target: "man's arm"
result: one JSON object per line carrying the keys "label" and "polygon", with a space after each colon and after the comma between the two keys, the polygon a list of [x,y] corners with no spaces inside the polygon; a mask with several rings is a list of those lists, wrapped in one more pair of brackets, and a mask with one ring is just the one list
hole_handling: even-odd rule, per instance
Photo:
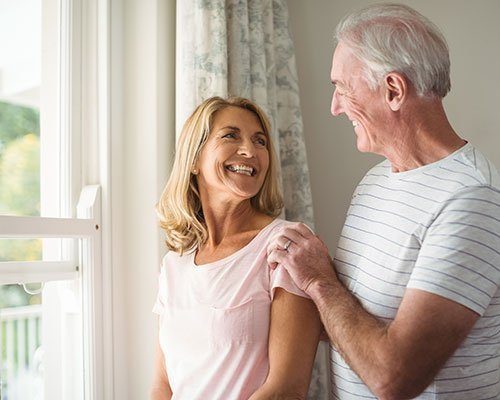
{"label": "man's arm", "polygon": [[[479,317],[477,313],[457,303],[434,294],[415,289],[407,289],[395,319],[389,324],[379,320],[364,310],[356,298],[341,284],[336,275],[325,245],[303,225],[299,224],[294,229],[286,228],[281,235],[271,242],[268,249],[268,261],[273,267],[278,263],[285,267],[299,287],[310,295],[318,308],[323,323],[331,341],[347,362],[376,396],[382,399],[404,399],[414,397],[422,392],[429,384],[446,361],[458,347]],[[289,238],[293,241],[287,251],[281,250]]]}
{"label": "man's arm", "polygon": [[321,328],[320,320],[314,303],[310,300],[287,292],[283,289],[277,287],[271,308],[271,316],[269,338],[269,362],[270,366],[269,373],[264,384],[248,400],[297,400],[306,398]]}
{"label": "man's arm", "polygon": [[341,283],[326,284],[316,283],[309,292],[318,307],[324,325],[332,343],[351,367],[360,377],[375,395],[382,399],[406,399],[415,397],[424,391],[470,331],[479,316],[471,310],[457,303],[437,295],[416,289],[407,289],[395,319],[389,324],[380,321],[364,310],[355,297],[351,295]]}

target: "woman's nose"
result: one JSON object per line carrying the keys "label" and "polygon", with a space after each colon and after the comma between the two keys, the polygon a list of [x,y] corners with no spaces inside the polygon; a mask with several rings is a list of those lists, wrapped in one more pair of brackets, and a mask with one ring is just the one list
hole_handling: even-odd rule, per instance
{"label": "woman's nose", "polygon": [[250,140],[246,140],[239,144],[240,145],[238,149],[238,154],[244,156],[249,157],[253,157],[255,154],[255,147],[252,141]]}

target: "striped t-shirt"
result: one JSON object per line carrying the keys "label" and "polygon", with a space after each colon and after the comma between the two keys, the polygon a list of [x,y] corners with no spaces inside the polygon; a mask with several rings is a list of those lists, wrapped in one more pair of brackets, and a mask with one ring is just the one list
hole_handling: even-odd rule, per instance
{"label": "striped t-shirt", "polygon": [[[371,169],[355,190],[336,252],[335,262],[339,276],[368,312],[386,322],[394,319],[406,288],[421,289],[455,301],[478,313],[480,317],[465,340],[418,399],[500,399],[500,178],[493,164],[471,145],[467,145],[439,161],[416,169],[400,173],[393,173],[387,160]],[[331,351],[332,383],[332,397],[340,399],[376,399],[373,395],[332,346]]]}

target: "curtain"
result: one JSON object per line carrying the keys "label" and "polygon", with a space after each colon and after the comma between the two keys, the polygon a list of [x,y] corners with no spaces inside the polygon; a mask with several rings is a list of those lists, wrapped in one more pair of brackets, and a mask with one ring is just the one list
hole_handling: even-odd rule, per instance
{"label": "curtain", "polygon": [[[285,218],[292,221],[301,221],[313,227],[313,210],[300,104],[298,82],[293,44],[291,38],[286,0],[179,0],[177,6],[176,104],[176,130],[179,134],[183,123],[196,106],[205,99],[215,95],[226,97],[231,95],[245,97],[253,100],[263,108],[271,119],[272,134],[280,162],[280,176],[285,206]],[[327,398],[327,347],[321,343],[316,359],[308,398],[318,400]]]}

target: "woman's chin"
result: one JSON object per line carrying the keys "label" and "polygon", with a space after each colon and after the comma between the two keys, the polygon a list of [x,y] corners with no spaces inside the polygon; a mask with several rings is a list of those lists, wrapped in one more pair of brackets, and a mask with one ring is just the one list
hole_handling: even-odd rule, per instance
{"label": "woman's chin", "polygon": [[242,190],[240,187],[239,190],[235,190],[231,191],[231,197],[236,201],[244,201],[249,200],[257,195],[258,191],[252,190]]}
{"label": "woman's chin", "polygon": [[229,194],[233,194],[236,198],[245,199],[250,199],[256,195],[261,190],[261,186],[255,184],[255,182],[247,182],[249,183],[241,182],[232,182],[226,186]]}

